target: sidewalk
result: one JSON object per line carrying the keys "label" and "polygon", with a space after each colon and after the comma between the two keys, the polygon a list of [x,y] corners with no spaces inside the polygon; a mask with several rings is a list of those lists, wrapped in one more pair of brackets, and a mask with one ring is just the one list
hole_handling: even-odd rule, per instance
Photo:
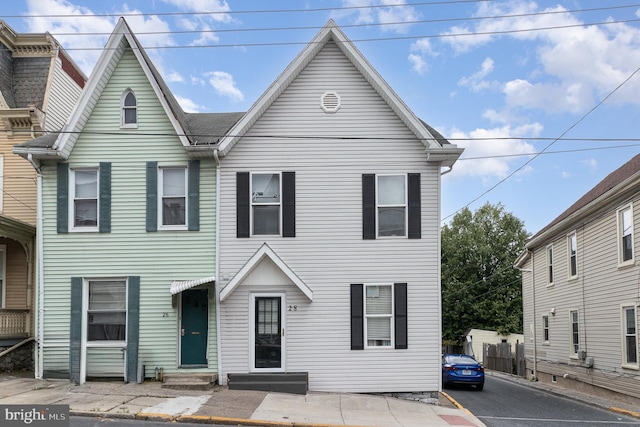
{"label": "sidewalk", "polygon": [[139,419],[222,424],[245,426],[323,426],[376,426],[380,427],[469,426],[484,427],[483,423],[470,413],[449,404],[426,403],[389,396],[358,394],[309,392],[306,396],[267,392],[230,390],[226,387],[217,387],[209,391],[174,390],[161,387],[161,383],[150,381],[140,384],[130,384],[114,381],[107,382],[93,381],[79,386],[71,384],[68,380],[39,380],[8,375],[0,375],[0,405],[13,404],[69,404],[71,415],[113,418]]}

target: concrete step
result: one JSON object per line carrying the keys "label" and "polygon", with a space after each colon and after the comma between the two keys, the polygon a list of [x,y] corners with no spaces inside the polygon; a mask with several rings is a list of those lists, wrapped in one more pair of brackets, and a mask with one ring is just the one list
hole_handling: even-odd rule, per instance
{"label": "concrete step", "polygon": [[209,390],[213,388],[218,379],[217,374],[205,373],[179,373],[175,374],[165,374],[162,388],[166,388],[184,390]]}
{"label": "concrete step", "polygon": [[308,390],[308,372],[296,372],[294,373],[232,373],[228,374],[228,386],[230,390],[254,390],[298,394],[306,394]]}

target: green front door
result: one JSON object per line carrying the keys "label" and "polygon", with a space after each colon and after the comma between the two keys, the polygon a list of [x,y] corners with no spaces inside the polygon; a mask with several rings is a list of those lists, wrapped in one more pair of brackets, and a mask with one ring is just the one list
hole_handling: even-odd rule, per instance
{"label": "green front door", "polygon": [[198,365],[207,366],[207,349],[208,327],[208,289],[196,289],[182,291],[181,304],[181,366],[191,365],[190,366]]}

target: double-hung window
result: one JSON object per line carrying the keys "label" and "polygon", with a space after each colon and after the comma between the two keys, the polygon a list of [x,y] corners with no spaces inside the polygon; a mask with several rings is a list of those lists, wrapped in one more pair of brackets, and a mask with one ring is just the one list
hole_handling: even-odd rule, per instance
{"label": "double-hung window", "polygon": [[123,93],[121,103],[122,103],[121,122],[121,126],[127,128],[136,128],[138,120],[137,115],[137,102],[136,97],[132,90],[128,89]]}
{"label": "double-hung window", "polygon": [[252,235],[280,235],[281,211],[281,184],[280,173],[251,173],[251,204],[252,226]]}
{"label": "double-hung window", "polygon": [[6,245],[0,245],[0,308],[5,308],[6,300]]}
{"label": "double-hung window", "polygon": [[183,167],[164,167],[159,169],[159,190],[160,194],[158,211],[160,216],[159,221],[161,228],[170,229],[186,229],[187,197],[187,168]]}
{"label": "double-hung window", "polygon": [[624,265],[633,263],[634,256],[633,251],[633,211],[632,204],[623,208],[618,211],[618,241],[619,263]]}
{"label": "double-hung window", "polygon": [[365,285],[365,337],[366,347],[391,347],[393,340],[393,299],[392,284],[386,285]]}
{"label": "double-hung window", "polygon": [[549,316],[545,315],[546,316],[542,316],[543,332],[543,340],[545,344],[549,344]]}
{"label": "double-hung window", "polygon": [[553,247],[554,246],[550,245],[546,247],[547,260],[548,282],[548,286],[549,286],[553,285],[554,281],[553,256]]}
{"label": "double-hung window", "polygon": [[638,368],[638,345],[637,322],[636,307],[632,304],[631,306],[622,306],[623,357],[623,365]]}
{"label": "double-hung window", "polygon": [[87,332],[87,341],[126,341],[127,302],[126,295],[127,295],[126,280],[88,280],[88,287]]}
{"label": "double-hung window", "polygon": [[410,173],[408,174],[362,174],[362,215],[363,239],[373,239],[391,237],[405,237],[411,239],[421,239],[421,177],[419,173]]}
{"label": "double-hung window", "polygon": [[575,232],[572,232],[567,238],[568,260],[568,270],[570,279],[578,277],[577,276],[577,236]]}
{"label": "double-hung window", "polygon": [[377,175],[377,201],[377,233],[378,237],[398,236],[406,237],[407,207],[406,175]]}
{"label": "double-hung window", "polygon": [[579,349],[579,312],[576,310],[572,310],[569,317],[570,319],[571,348],[570,350],[572,356],[577,356]]}
{"label": "double-hung window", "polygon": [[75,169],[70,171],[71,175],[70,196],[72,229],[76,230],[97,231],[98,227],[98,212],[99,188],[98,169]]}

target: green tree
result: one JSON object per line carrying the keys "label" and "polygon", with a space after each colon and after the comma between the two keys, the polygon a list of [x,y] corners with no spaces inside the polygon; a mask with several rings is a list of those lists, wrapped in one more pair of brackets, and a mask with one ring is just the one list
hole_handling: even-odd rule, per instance
{"label": "green tree", "polygon": [[459,342],[465,331],[470,328],[495,330],[501,333],[522,333],[522,294],[520,272],[513,267],[514,262],[522,249],[528,236],[523,222],[512,214],[505,211],[501,204],[493,205],[487,203],[474,213],[466,208],[454,216],[450,224],[444,226],[442,230],[442,308],[443,340]]}

